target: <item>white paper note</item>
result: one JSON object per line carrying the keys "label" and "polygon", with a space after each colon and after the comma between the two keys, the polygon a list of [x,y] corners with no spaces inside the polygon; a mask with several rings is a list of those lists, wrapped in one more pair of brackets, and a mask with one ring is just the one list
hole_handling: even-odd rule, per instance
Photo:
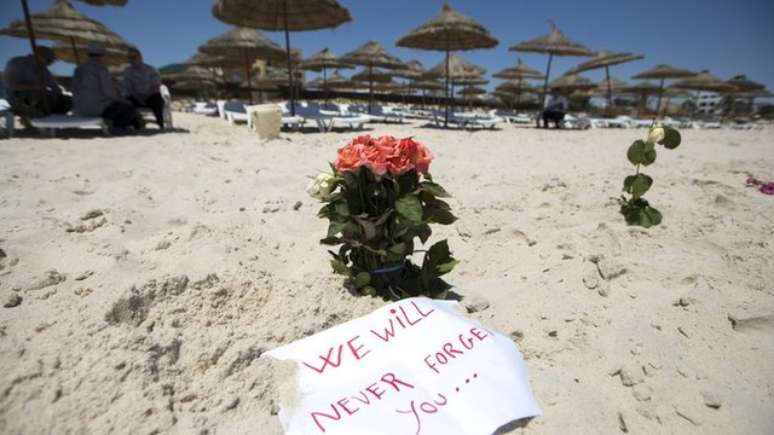
{"label": "white paper note", "polygon": [[526,367],[520,353],[512,341],[459,314],[455,308],[456,302],[438,301],[425,298],[411,298],[385,306],[370,314],[268,352],[264,356],[298,362],[297,387],[300,398],[290,407],[280,403],[280,419],[288,435],[455,435],[489,435],[501,426],[515,420],[538,415],[540,411],[530,391]]}

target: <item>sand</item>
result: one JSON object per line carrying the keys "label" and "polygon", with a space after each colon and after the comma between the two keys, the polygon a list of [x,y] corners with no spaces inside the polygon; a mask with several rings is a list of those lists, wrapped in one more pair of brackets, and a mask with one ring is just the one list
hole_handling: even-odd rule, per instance
{"label": "sand", "polygon": [[[318,244],[327,224],[315,216],[319,205],[304,193],[309,176],[323,170],[352,133],[284,134],[282,139],[261,143],[243,126],[230,126],[221,120],[176,112],[176,123],[187,131],[138,137],[0,140],[0,352],[0,434],[76,433],[281,434],[276,414],[278,393],[290,372],[258,357],[265,351],[364,314],[383,304],[380,300],[350,296],[329,269],[326,249]],[[514,339],[526,358],[534,393],[545,414],[510,431],[528,434],[584,433],[764,434],[774,425],[774,199],[744,185],[747,174],[774,180],[774,127],[748,131],[683,131],[684,144],[675,151],[660,151],[656,164],[646,170],[656,181],[647,197],[665,216],[662,226],[649,229],[626,227],[615,203],[623,178],[633,170],[624,157],[627,146],[645,133],[641,130],[544,131],[507,125],[496,131],[445,131],[409,125],[372,124],[369,133],[413,136],[433,150],[433,177],[451,192],[458,223],[436,228],[432,241],[447,237],[456,257],[463,261],[448,279],[467,300],[478,300],[481,310],[470,315]]]}

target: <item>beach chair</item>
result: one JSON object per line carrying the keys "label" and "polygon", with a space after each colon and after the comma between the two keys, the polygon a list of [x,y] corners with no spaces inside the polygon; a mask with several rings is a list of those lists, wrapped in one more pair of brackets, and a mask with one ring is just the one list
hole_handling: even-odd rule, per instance
{"label": "beach chair", "polygon": [[30,119],[31,125],[48,133],[51,137],[55,136],[57,130],[68,129],[100,129],[104,134],[109,135],[109,129],[107,124],[102,117],[83,117],[72,115],[51,115],[46,117]]}
{"label": "beach chair", "polygon": [[[165,125],[165,129],[173,129],[173,124],[171,106],[171,95],[167,86],[162,84],[160,88],[160,94],[164,102],[163,115],[163,121]],[[155,117],[151,109],[145,108],[140,108],[138,110],[143,119],[147,121],[156,122]]]}
{"label": "beach chair", "polygon": [[305,107],[297,107],[297,115],[309,120],[314,121],[317,125],[320,132],[331,132],[333,128],[340,127],[355,129],[362,129],[365,123],[369,122],[370,118],[366,115],[349,115],[333,114],[334,112],[321,111],[318,105],[314,104],[310,104]]}
{"label": "beach chair", "polygon": [[200,114],[208,116],[218,116],[219,112],[218,107],[214,103],[208,102],[195,102],[192,111],[193,113]]}
{"label": "beach chair", "polygon": [[399,113],[395,112],[393,108],[388,106],[374,105],[372,112],[368,114],[372,121],[385,122],[403,123],[403,116]]}
{"label": "beach chair", "polygon": [[[432,116],[432,124],[436,127],[440,128],[444,128],[445,124],[445,112],[443,111],[434,110],[431,112]],[[448,121],[449,125],[454,126],[458,128],[463,128],[467,120],[456,117],[454,113],[450,111],[449,114]]]}
{"label": "beach chair", "polygon": [[10,104],[6,99],[0,99],[0,115],[4,120],[4,127],[7,138],[11,138],[14,136],[15,124],[15,116],[11,109]]}
{"label": "beach chair", "polygon": [[237,123],[248,123],[249,119],[247,111],[247,106],[243,102],[239,101],[228,101],[223,104],[223,109],[222,109],[226,119],[230,125]]}
{"label": "beach chair", "polygon": [[468,112],[454,113],[455,118],[457,118],[460,123],[462,128],[471,128],[477,127],[494,129],[497,124],[503,122],[503,119],[495,115],[496,110],[492,110],[486,114],[482,113]]}
{"label": "beach chair", "polygon": [[577,117],[570,114],[566,114],[561,124],[562,128],[571,129],[578,129],[583,130],[591,128],[591,122],[587,118],[581,117]]}
{"label": "beach chair", "polygon": [[215,104],[216,104],[218,116],[222,119],[226,119],[226,116],[224,108],[226,103],[229,102],[226,100],[217,100]]}

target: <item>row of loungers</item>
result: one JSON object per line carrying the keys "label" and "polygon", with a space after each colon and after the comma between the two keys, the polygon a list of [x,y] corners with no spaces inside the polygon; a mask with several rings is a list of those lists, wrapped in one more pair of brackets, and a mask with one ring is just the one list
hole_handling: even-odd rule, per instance
{"label": "row of loungers", "polygon": [[[30,120],[32,126],[46,133],[50,136],[55,136],[57,131],[68,129],[98,129],[106,135],[110,135],[110,128],[103,118],[99,117],[82,117],[71,113],[63,115],[59,114],[38,118],[34,118]],[[15,116],[6,100],[0,100],[0,113],[5,120],[5,126],[7,137],[13,137],[15,128]],[[173,129],[173,124],[171,106],[171,96],[167,87],[162,85],[160,92],[165,102],[164,113],[164,121],[166,129]],[[150,109],[140,109],[140,112],[144,119],[155,123],[155,119]]]}

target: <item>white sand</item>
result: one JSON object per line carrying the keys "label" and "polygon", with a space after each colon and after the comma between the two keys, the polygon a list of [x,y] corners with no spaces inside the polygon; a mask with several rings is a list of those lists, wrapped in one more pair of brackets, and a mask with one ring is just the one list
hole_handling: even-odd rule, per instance
{"label": "white sand", "polygon": [[[280,433],[275,413],[280,378],[259,355],[267,350],[371,311],[382,301],[349,296],[329,269],[326,249],[318,244],[327,224],[315,216],[319,205],[305,195],[306,177],[320,171],[353,133],[285,134],[285,139],[259,144],[245,127],[195,115],[175,114],[177,123],[191,132],[139,137],[76,139],[17,139],[0,141],[0,250],[0,302],[22,304],[0,310],[0,434],[71,433]],[[448,277],[462,295],[486,297],[491,307],[472,315],[515,340],[527,359],[534,393],[545,414],[513,433],[607,433],[771,434],[774,419],[774,199],[744,186],[746,173],[774,180],[774,128],[750,131],[684,131],[684,144],[675,151],[660,151],[656,164],[646,170],[656,181],[647,198],[665,214],[664,224],[649,230],[625,226],[615,204],[623,178],[633,170],[624,157],[627,146],[644,133],[640,130],[557,132],[512,127],[475,133],[375,124],[371,133],[416,137],[437,155],[430,172],[454,195],[452,203],[459,220],[454,226],[435,228],[434,241],[446,236],[461,265]],[[82,220],[93,209],[103,215]]]}

